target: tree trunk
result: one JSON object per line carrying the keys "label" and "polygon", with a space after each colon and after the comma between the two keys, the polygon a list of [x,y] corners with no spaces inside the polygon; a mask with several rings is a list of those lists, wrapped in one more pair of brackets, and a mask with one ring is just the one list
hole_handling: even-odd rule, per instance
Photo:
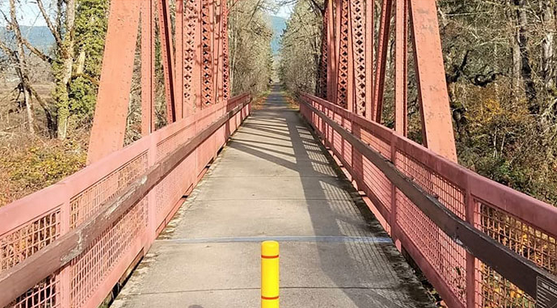
{"label": "tree trunk", "polygon": [[30,133],[33,134],[35,133],[34,126],[34,119],[33,112],[31,107],[31,103],[29,91],[26,89],[24,89],[24,97],[26,108],[27,115],[28,119],[28,128]]}
{"label": "tree trunk", "polygon": [[539,113],[539,106],[537,102],[537,95],[535,85],[532,74],[532,68],[530,63],[528,47],[529,40],[528,33],[528,20],[526,12],[526,0],[514,0],[517,17],[518,31],[518,45],[520,52],[520,74],[525,88],[525,92],[529,105],[529,109],[531,113],[535,114]]}
{"label": "tree trunk", "polygon": [[[521,83],[521,55],[520,48],[518,42],[518,33],[511,39],[512,49],[512,65],[513,87],[513,92],[517,94],[520,93]],[[518,99],[519,95],[514,96]]]}
{"label": "tree trunk", "polygon": [[21,91],[24,95],[24,100],[28,121],[28,127],[29,133],[34,134],[34,119],[29,92],[30,93],[28,86],[29,84],[29,76],[23,39],[17,18],[16,11],[16,5],[15,0],[10,0],[10,15],[13,31],[15,35],[17,46],[17,51],[15,57],[17,58],[17,62],[18,67],[16,69],[18,76],[20,80],[20,87]]}
{"label": "tree trunk", "polygon": [[77,59],[77,65],[75,71],[76,75],[82,75],[84,72],[86,56],[85,51],[81,50]]}
{"label": "tree trunk", "polygon": [[554,86],[553,76],[554,74],[553,66],[554,48],[554,33],[555,27],[554,4],[550,1],[542,1],[542,5],[543,13],[542,11],[544,36],[542,43],[542,76],[546,90],[550,91]]}
{"label": "tree trunk", "polygon": [[67,136],[67,129],[70,112],[69,88],[73,65],[74,55],[74,31],[76,7],[76,0],[67,0],[66,5],[65,25],[66,33],[63,42],[58,51],[58,61],[59,69],[56,75],[56,86],[55,95],[57,102],[57,130],[58,139],[65,139]]}

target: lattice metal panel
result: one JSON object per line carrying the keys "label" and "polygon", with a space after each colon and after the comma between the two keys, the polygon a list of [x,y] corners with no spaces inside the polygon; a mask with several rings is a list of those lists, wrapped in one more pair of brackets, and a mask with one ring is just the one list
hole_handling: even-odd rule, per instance
{"label": "lattice metal panel", "polygon": [[221,1],[222,9],[223,14],[221,23],[222,23],[222,40],[223,73],[222,71],[223,77],[223,85],[222,83],[223,91],[223,101],[227,102],[230,96],[229,80],[230,76],[229,69],[229,54],[228,31],[228,17],[229,11],[227,7],[227,0]]}
{"label": "lattice metal panel", "polygon": [[199,0],[185,0],[184,5],[184,18],[186,21],[184,27],[184,38],[183,42],[184,46],[184,64],[183,62],[184,70],[183,69],[184,77],[184,104],[191,106],[192,109],[195,108],[195,100],[194,93],[196,93],[193,88],[194,78],[199,79],[201,76],[194,76],[194,71],[196,56],[196,44],[195,40],[199,25],[198,20],[199,4]]}
{"label": "lattice metal panel", "polygon": [[[382,172],[372,163],[367,158],[363,158],[362,162],[363,172],[363,180],[366,185],[374,196],[380,201],[387,211],[391,212],[392,196],[392,184]],[[378,136],[377,136],[365,129],[360,129],[360,139],[367,144],[373,149],[378,152],[387,159],[390,159],[391,153],[391,147],[389,143]]]}
{"label": "lattice metal panel", "polygon": [[475,307],[483,308],[488,307],[517,308],[532,308],[536,307],[534,298],[525,293],[513,284],[507,280],[492,268],[481,262],[479,262],[479,266],[476,270],[478,279],[475,281],[480,288],[476,292],[477,301]]}
{"label": "lattice metal panel", "polygon": [[382,137],[377,136],[374,134],[366,130],[362,130],[361,137],[362,141],[363,141],[376,151],[380,153],[384,158],[390,159],[391,157],[391,146],[389,142],[384,140]]}
{"label": "lattice metal panel", "polygon": [[323,98],[327,98],[328,68],[328,26],[329,20],[327,11],[323,15],[322,31],[321,44],[321,60],[319,70],[319,80],[318,95]]}
{"label": "lattice metal panel", "polygon": [[213,75],[214,71],[213,62],[213,46],[212,37],[214,28],[212,15],[214,2],[209,0],[203,0],[203,5],[201,11],[202,35],[201,39],[202,49],[202,105],[211,105],[214,101],[214,80]]}
{"label": "lattice metal panel", "polygon": [[[391,183],[383,173],[373,164],[366,159],[365,158],[364,171],[364,180],[370,188],[373,193],[389,211],[390,210],[391,200],[391,193],[392,187]],[[378,136],[374,136],[365,130],[362,130],[361,139],[368,144],[371,148],[380,153],[386,158],[390,160],[391,152],[391,146],[385,141]]]}
{"label": "lattice metal panel", "polygon": [[352,55],[354,70],[354,74],[355,102],[355,112],[360,115],[365,115],[366,68],[365,65],[366,61],[365,48],[365,0],[350,0],[350,15],[352,35],[352,49],[353,55]]}
{"label": "lattice metal panel", "polygon": [[372,163],[368,159],[364,157],[360,154],[355,154],[358,159],[354,159],[353,164],[354,164],[353,169],[360,173],[361,173],[361,179],[369,191],[366,191],[366,193],[370,193],[377,198],[388,211],[390,211],[391,199],[391,193],[392,187],[391,183],[379,169]]}
{"label": "lattice metal panel", "polygon": [[344,108],[347,108],[348,80],[349,54],[348,49],[349,37],[349,0],[339,0],[341,5],[340,28],[338,64],[337,99],[337,104]]}
{"label": "lattice metal panel", "polygon": [[525,222],[519,218],[515,217],[496,208],[486,202],[480,201],[479,214],[480,218],[476,225],[476,227],[497,241],[508,247],[512,250],[530,260],[539,266],[554,274],[557,274],[557,249],[556,238],[539,229],[532,225]]}
{"label": "lattice metal panel", "polygon": [[[182,162],[157,185],[154,190],[155,196],[155,205],[157,226],[168,214],[177,201],[181,198],[186,190],[194,181],[196,177],[195,170],[196,163],[195,160],[195,153],[193,153]],[[190,125],[177,131],[159,142],[156,147],[156,162],[160,161],[173,151],[183,144],[195,134],[194,129],[195,125]]]}

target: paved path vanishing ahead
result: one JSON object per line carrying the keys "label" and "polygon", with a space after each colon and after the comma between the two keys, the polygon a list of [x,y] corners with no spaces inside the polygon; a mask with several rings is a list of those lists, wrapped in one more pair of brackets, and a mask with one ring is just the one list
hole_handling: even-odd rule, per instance
{"label": "paved path vanishing ahead", "polygon": [[315,139],[296,111],[289,108],[280,92],[274,89],[262,109],[253,113],[223,150],[204,178],[140,264],[114,303],[112,307],[181,307],[190,308],[237,307],[248,308],[260,306],[260,242],[269,239],[279,240],[281,247],[281,308],[307,307],[429,307],[432,303],[412,271],[347,180],[338,173],[328,155]]}

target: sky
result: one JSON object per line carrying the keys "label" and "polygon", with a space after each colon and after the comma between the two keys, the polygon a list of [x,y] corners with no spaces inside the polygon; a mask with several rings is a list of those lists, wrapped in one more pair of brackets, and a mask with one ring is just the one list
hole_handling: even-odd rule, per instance
{"label": "sky", "polygon": [[[40,13],[34,1],[30,0],[21,0],[21,7],[17,11],[18,17],[17,15],[18,20],[21,25],[30,26],[32,25],[37,26],[46,26],[45,22]],[[0,9],[7,15],[9,11],[7,1],[3,0],[0,0]],[[3,19],[4,18],[0,18],[0,25],[4,25],[5,23]],[[44,1],[46,7],[50,6],[49,5],[49,0]]]}
{"label": "sky", "polygon": [[276,14],[278,16],[287,19],[290,17],[292,11],[293,5],[294,4],[288,4],[290,5],[285,5],[281,6],[279,10]]}
{"label": "sky", "polygon": [[[45,26],[46,24],[39,11],[34,0],[21,0],[21,6],[18,12],[18,19],[21,25],[30,26],[32,25],[37,26]],[[293,6],[293,2],[292,4],[282,5],[276,14],[278,16],[287,19],[290,17]],[[0,0],[0,9],[7,14],[8,12],[8,5],[6,0]],[[49,7],[50,0],[43,0],[46,7]],[[0,26],[5,24],[3,18],[0,18]]]}

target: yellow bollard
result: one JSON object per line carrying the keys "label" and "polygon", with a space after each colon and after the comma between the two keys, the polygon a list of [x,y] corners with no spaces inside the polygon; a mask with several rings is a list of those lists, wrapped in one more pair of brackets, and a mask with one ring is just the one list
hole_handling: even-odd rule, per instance
{"label": "yellow bollard", "polygon": [[275,241],[266,241],[261,243],[261,308],[279,308],[279,244]]}

